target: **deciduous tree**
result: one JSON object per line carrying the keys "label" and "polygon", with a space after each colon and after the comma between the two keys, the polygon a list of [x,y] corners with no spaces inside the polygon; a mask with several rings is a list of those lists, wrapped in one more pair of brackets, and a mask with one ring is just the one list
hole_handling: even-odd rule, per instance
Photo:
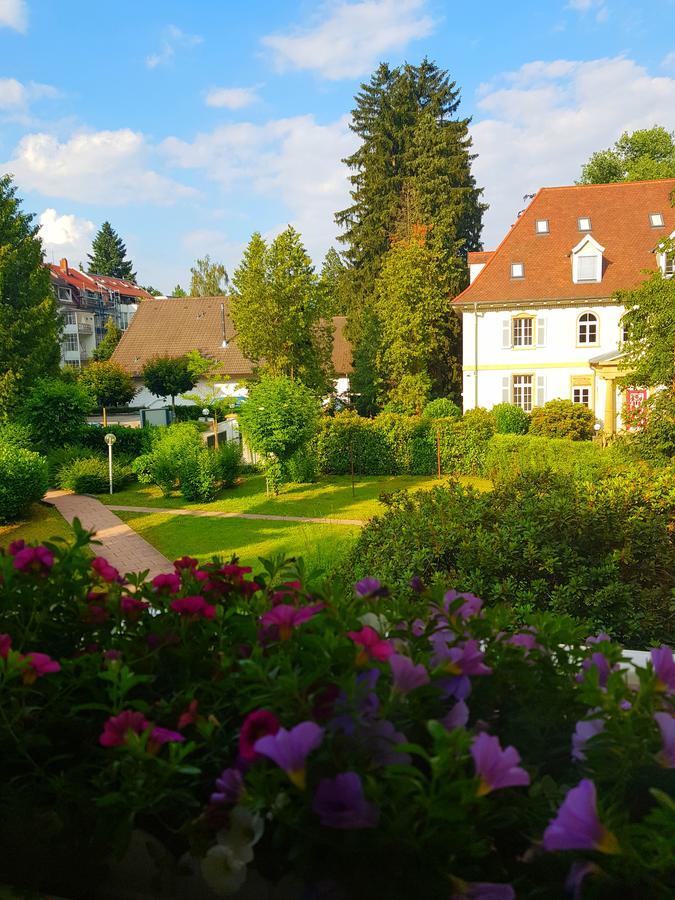
{"label": "deciduous tree", "polygon": [[661,125],[652,128],[638,130],[631,133],[625,132],[611,148],[594,153],[583,166],[579,184],[591,184],[671,178],[675,177],[675,133],[669,132]]}
{"label": "deciduous tree", "polygon": [[131,402],[136,393],[132,378],[119,364],[109,360],[92,362],[81,372],[80,381],[93,397],[96,405],[102,407],[103,419],[103,426],[107,425],[107,408],[113,406],[123,406]]}
{"label": "deciduous tree", "polygon": [[191,275],[190,296],[225,296],[229,281],[228,275],[224,265],[212,261],[207,253],[204,258],[197,259],[194,267],[190,269]]}
{"label": "deciduous tree", "polygon": [[175,414],[175,400],[176,396],[191,390],[197,383],[199,377],[192,370],[189,359],[185,356],[178,357],[156,356],[147,362],[143,368],[142,376],[145,385],[151,393],[159,397],[170,397],[173,409]]}
{"label": "deciduous tree", "polygon": [[104,337],[93,352],[92,357],[94,361],[102,361],[109,360],[121,338],[122,333],[113,318],[107,318]]}

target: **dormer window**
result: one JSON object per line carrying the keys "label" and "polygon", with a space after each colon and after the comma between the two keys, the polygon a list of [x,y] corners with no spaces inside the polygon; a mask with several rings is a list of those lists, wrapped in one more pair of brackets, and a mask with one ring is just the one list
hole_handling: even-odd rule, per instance
{"label": "dormer window", "polygon": [[549,234],[549,219],[537,219],[535,226],[537,234]]}
{"label": "dormer window", "polygon": [[516,279],[520,279],[524,278],[524,264],[521,262],[515,262],[511,264],[511,278]]}
{"label": "dormer window", "polygon": [[591,232],[591,219],[588,217],[579,217],[578,220],[578,230],[581,232]]}
{"label": "dormer window", "polygon": [[571,252],[572,266],[572,275],[574,283],[585,283],[600,282],[602,278],[602,267],[604,248],[590,235],[581,240]]}
{"label": "dormer window", "polygon": [[660,213],[651,213],[649,217],[651,227],[664,227],[664,222],[663,215]]}

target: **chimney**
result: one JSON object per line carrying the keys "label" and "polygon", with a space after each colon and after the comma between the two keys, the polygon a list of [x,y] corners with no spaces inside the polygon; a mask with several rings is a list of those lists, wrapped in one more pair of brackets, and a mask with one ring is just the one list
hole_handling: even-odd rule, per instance
{"label": "chimney", "polygon": [[68,262],[66,258],[62,258],[60,261],[60,269],[64,274],[69,275],[69,271]]}

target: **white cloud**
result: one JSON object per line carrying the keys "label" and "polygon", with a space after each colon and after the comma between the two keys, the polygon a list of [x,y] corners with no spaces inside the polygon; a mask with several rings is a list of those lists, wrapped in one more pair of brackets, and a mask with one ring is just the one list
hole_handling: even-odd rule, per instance
{"label": "white cloud", "polygon": [[25,111],[31,102],[44,98],[53,98],[59,95],[57,89],[49,85],[31,82],[25,84],[13,78],[0,78],[0,110],[19,111]]}
{"label": "white cloud", "polygon": [[486,216],[485,245],[491,249],[503,237],[524,205],[523,195],[535,192],[539,187],[573,183],[579,178],[582,166],[593,152],[611,146],[623,132],[661,124],[669,130],[675,129],[675,78],[650,75],[645,68],[625,57],[584,62],[560,61],[529,63],[514,73],[505,73],[498,83],[482,88],[478,105],[481,115],[476,116],[471,129],[478,158],[473,165],[477,183],[485,188],[485,198],[491,207]]}
{"label": "white cloud", "polygon": [[661,67],[666,71],[673,72],[675,73],[675,51],[669,53],[662,59],[661,63]]}
{"label": "white cloud", "polygon": [[384,54],[403,49],[410,41],[428,36],[434,30],[435,22],[424,10],[426,0],[360,0],[360,2],[338,2],[330,5],[328,17],[310,27],[299,29],[289,34],[273,34],[262,38],[263,44],[273,51],[274,61],[280,70],[293,69],[312,70],[329,79],[352,78],[368,73]]}
{"label": "white cloud", "polygon": [[60,197],[82,202],[99,202],[114,205],[145,202],[168,206],[178,198],[193,195],[194,191],[163,176],[150,167],[148,159],[154,153],[142,134],[126,129],[114,131],[79,132],[61,144],[53,134],[37,133],[25,135],[15,149],[12,159],[0,164],[0,170],[13,173],[22,190],[34,190],[51,197]]}
{"label": "white cloud", "polygon": [[26,0],[0,0],[0,27],[7,27],[23,33],[27,30],[28,18],[28,10]]}
{"label": "white cloud", "polygon": [[39,233],[44,245],[46,259],[56,261],[65,256],[74,266],[78,266],[80,261],[84,260],[89,249],[95,226],[92,221],[69,214],[59,215],[54,208],[47,208],[39,217]]}
{"label": "white cloud", "polygon": [[233,88],[215,87],[208,91],[205,98],[205,102],[207,106],[218,108],[226,108],[232,110],[236,110],[244,108],[254,103],[259,99],[255,87],[237,87]]}
{"label": "white cloud", "polygon": [[166,64],[174,58],[177,49],[189,48],[202,43],[203,39],[200,35],[191,35],[184,32],[175,25],[168,25],[163,32],[160,49],[158,52],[150,55],[146,59],[146,64],[148,68],[153,69],[161,65]]}
{"label": "white cloud", "polygon": [[600,23],[607,21],[609,14],[609,10],[605,0],[568,0],[567,8],[583,14],[594,13],[596,21]]}
{"label": "white cloud", "polygon": [[334,212],[349,204],[349,187],[346,168],[340,160],[354,151],[357,140],[349,128],[347,117],[325,125],[318,123],[312,115],[270,121],[263,125],[244,123],[223,125],[208,133],[199,134],[191,143],[172,138],[164,142],[163,148],[170,162],[177,167],[201,170],[225,189],[251,190],[255,194],[281,202],[288,211],[288,220],[301,232],[314,259],[318,259],[335,239],[337,229],[333,221]]}

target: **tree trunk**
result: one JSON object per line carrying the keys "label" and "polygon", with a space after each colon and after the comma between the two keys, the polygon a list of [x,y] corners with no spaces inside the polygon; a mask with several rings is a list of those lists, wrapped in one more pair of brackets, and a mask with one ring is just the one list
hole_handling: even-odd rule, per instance
{"label": "tree trunk", "polygon": [[107,409],[104,405],[102,408],[102,420],[103,418],[102,424],[104,428],[107,427],[108,422],[107,421]]}

